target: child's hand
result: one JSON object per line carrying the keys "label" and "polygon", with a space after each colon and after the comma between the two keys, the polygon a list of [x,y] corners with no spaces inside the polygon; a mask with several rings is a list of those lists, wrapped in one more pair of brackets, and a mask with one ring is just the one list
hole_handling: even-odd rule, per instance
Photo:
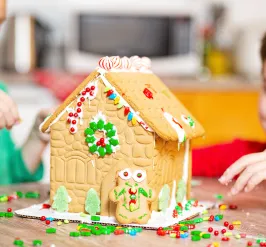
{"label": "child's hand", "polygon": [[7,129],[11,129],[13,125],[14,125],[18,122],[20,118],[19,117],[17,105],[15,103],[6,93],[0,90],[0,129],[7,128]]}
{"label": "child's hand", "polygon": [[232,181],[233,178],[237,175],[239,175],[234,185],[231,190],[231,195],[235,195],[244,189],[245,192],[249,192],[254,189],[254,187],[266,179],[266,151],[263,152],[245,155],[238,160],[226,170],[219,180],[223,184],[227,184]]}

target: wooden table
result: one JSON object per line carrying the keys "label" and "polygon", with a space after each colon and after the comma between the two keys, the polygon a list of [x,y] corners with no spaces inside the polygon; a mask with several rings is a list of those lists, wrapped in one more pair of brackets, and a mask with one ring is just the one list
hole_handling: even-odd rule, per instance
{"label": "wooden table", "polygon": [[[116,236],[112,235],[84,237],[73,238],[68,236],[70,231],[75,231],[77,224],[73,223],[57,226],[54,222],[50,225],[57,228],[57,234],[46,234],[44,230],[48,227],[41,220],[27,219],[16,217],[12,218],[0,218],[0,247],[11,246],[16,237],[22,238],[26,246],[32,246],[33,239],[39,239],[43,241],[43,246],[51,246],[53,243],[56,247],[61,246],[105,246],[128,247],[133,246],[137,247],[152,246],[198,246],[207,246],[208,244],[221,239],[221,233],[218,238],[213,236],[208,240],[202,240],[199,242],[193,242],[189,239],[172,239],[168,236],[162,237],[157,236],[155,231],[150,231],[146,230],[134,237],[127,235]],[[225,204],[233,203],[238,205],[238,210],[226,210],[222,212],[225,216],[223,221],[210,223],[206,222],[197,225],[197,229],[205,230],[210,226],[221,229],[222,224],[225,219],[230,222],[237,220],[243,221],[239,231],[255,235],[262,234],[266,237],[266,207],[265,186],[261,185],[256,191],[248,194],[242,194],[236,197],[232,198],[225,196]],[[25,192],[34,190],[41,192],[41,197],[39,200],[31,199],[23,199],[15,200],[9,203],[0,203],[0,211],[5,211],[9,206],[14,210],[18,209],[42,202],[48,198],[48,192],[49,186],[35,183],[14,186],[0,187],[0,194],[6,193],[9,194],[17,190]],[[226,196],[228,189],[218,184],[217,180],[204,178],[201,185],[193,188],[193,197],[203,200],[214,200],[214,196],[217,192]],[[236,240],[233,236],[229,243],[223,242],[222,246],[246,246],[247,239]],[[214,209],[209,212],[215,215],[219,213],[218,209]]]}

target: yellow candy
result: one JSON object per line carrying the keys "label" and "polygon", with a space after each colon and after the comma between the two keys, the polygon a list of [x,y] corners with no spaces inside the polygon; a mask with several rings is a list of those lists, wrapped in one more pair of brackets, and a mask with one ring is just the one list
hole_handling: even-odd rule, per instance
{"label": "yellow candy", "polygon": [[137,120],[134,116],[132,119],[132,125],[136,125],[137,124]]}
{"label": "yellow candy", "polygon": [[214,242],[211,244],[215,247],[219,247],[220,246],[219,242]]}
{"label": "yellow candy", "polygon": [[230,236],[234,235],[231,233],[233,232],[225,232],[223,235],[227,237]]}
{"label": "yellow candy", "polygon": [[220,210],[224,210],[227,209],[227,205],[223,204],[219,207]]}
{"label": "yellow candy", "polygon": [[236,234],[235,237],[236,239],[240,239],[242,237],[238,234]]}
{"label": "yellow candy", "polygon": [[209,219],[209,217],[203,217],[203,221],[208,221]]}
{"label": "yellow candy", "polygon": [[180,231],[180,234],[184,234],[184,231]]}
{"label": "yellow candy", "polygon": [[171,233],[170,236],[172,238],[176,238],[176,234],[175,233]]}
{"label": "yellow candy", "polygon": [[232,224],[235,225],[241,225],[241,221],[233,221]]}
{"label": "yellow candy", "polygon": [[57,224],[59,226],[63,224],[61,221],[58,221]]}
{"label": "yellow candy", "polygon": [[114,103],[115,105],[119,103],[120,99],[120,97],[118,96],[114,99]]}
{"label": "yellow candy", "polygon": [[202,213],[202,215],[208,214],[208,210],[204,210]]}
{"label": "yellow candy", "polygon": [[121,229],[123,227],[117,226],[116,229]]}
{"label": "yellow candy", "polygon": [[64,220],[64,223],[67,224],[69,223],[69,220]]}
{"label": "yellow candy", "polygon": [[202,236],[202,235],[206,234],[206,232],[201,232],[200,235],[201,238]]}

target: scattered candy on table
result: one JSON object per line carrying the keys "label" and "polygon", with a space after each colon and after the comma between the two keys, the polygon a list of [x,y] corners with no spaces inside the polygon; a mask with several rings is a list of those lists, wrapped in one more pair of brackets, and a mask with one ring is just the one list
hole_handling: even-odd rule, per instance
{"label": "scattered candy on table", "polygon": [[50,233],[56,233],[56,228],[47,228],[46,231],[46,233],[52,234]]}
{"label": "scattered candy on table", "polygon": [[34,245],[32,246],[41,246],[42,245],[42,241],[40,240],[33,240],[32,244]]}

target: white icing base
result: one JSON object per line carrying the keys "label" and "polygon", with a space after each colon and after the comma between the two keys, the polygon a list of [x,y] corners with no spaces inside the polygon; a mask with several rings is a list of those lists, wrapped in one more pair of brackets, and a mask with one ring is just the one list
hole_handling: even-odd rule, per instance
{"label": "white icing base", "polygon": [[[215,203],[207,201],[198,203],[203,206],[193,207],[188,211],[183,210],[183,216],[178,216],[178,218],[172,218],[173,209],[168,208],[165,213],[161,212],[157,212],[153,211],[150,219],[147,224],[142,225],[134,224],[129,224],[127,225],[142,227],[147,228],[151,228],[166,227],[171,225],[176,224],[181,221],[188,219],[193,216],[196,216],[204,211],[213,207]],[[90,224],[91,222],[89,214],[82,218],[80,215],[82,213],[67,213],[69,212],[61,213],[57,212],[51,208],[49,209],[42,209],[42,204],[37,204],[27,208],[22,209],[15,211],[15,214],[19,216],[29,217],[36,218],[40,218],[41,216],[50,217],[54,218],[54,220],[67,220],[77,222],[86,223]],[[121,225],[116,221],[115,217],[101,216],[100,222],[92,222],[94,223],[112,224],[117,225]],[[47,203],[49,202],[44,202]]]}

